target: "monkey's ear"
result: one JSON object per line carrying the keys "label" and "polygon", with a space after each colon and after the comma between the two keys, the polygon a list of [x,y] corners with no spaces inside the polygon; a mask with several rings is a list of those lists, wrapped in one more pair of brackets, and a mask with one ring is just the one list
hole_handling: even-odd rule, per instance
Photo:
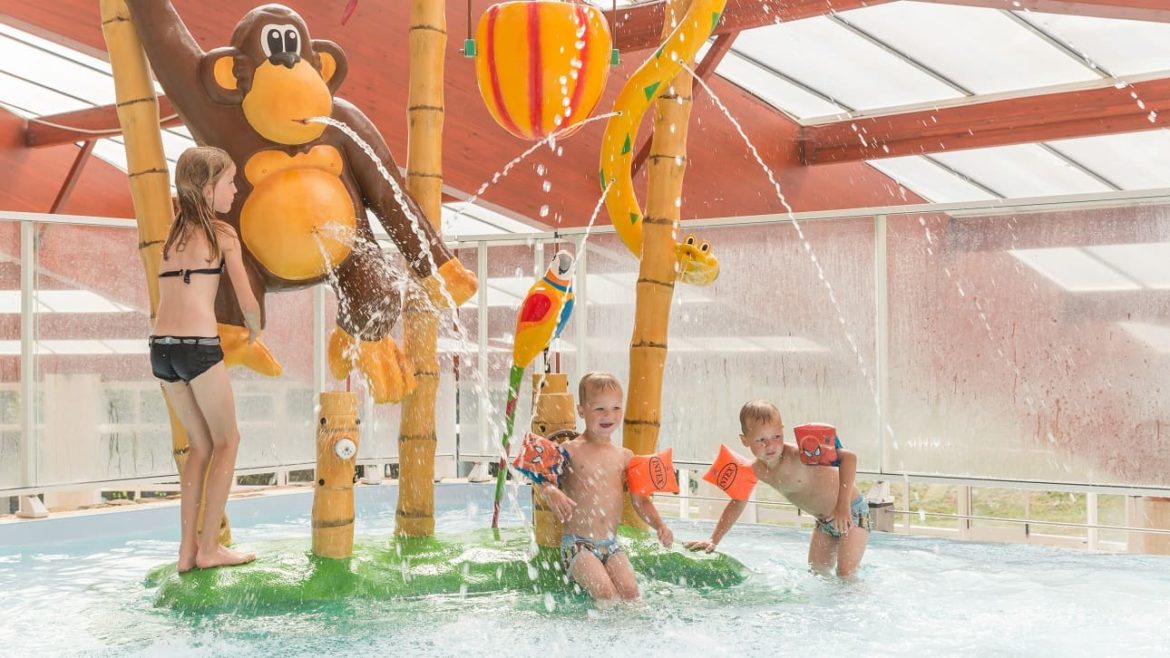
{"label": "monkey's ear", "polygon": [[332,93],[336,93],[347,73],[347,60],[343,50],[333,41],[316,39],[312,41],[312,46],[320,62],[320,73]]}
{"label": "monkey's ear", "polygon": [[239,87],[239,82],[234,70],[236,57],[240,55],[240,51],[234,47],[227,46],[214,49],[205,54],[199,64],[199,75],[208,96],[214,101],[229,104],[238,104],[242,102],[243,94]]}

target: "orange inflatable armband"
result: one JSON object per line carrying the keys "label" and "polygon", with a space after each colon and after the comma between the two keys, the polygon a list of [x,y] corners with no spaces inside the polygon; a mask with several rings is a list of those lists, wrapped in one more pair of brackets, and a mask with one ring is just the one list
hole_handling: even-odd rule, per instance
{"label": "orange inflatable armband", "polygon": [[702,478],[718,487],[734,500],[743,501],[750,497],[758,479],[753,470],[750,463],[728,449],[726,445],[721,445],[719,453],[714,463]]}
{"label": "orange inflatable armband", "polygon": [[802,463],[812,465],[839,466],[840,462],[838,450],[842,447],[834,426],[820,423],[810,423],[795,427],[794,431]]}
{"label": "orange inflatable armband", "polygon": [[672,449],[668,448],[656,454],[646,456],[636,455],[631,458],[626,470],[627,484],[629,492],[634,495],[649,496],[656,492],[679,493],[679,486],[674,471],[672,460]]}

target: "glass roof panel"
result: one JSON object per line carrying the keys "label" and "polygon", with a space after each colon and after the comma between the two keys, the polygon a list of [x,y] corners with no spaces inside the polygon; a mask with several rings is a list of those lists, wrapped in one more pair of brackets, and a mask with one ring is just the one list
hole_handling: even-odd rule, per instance
{"label": "glass roof panel", "polygon": [[[111,75],[107,72],[97,70],[55,53],[63,48],[57,45],[52,53],[32,45],[23,38],[12,34],[10,28],[8,33],[0,33],[0,62],[8,62],[2,65],[7,73],[35,81],[55,89],[67,90],[69,95],[100,105],[115,103],[115,94]],[[10,95],[5,91],[6,99]]]}
{"label": "glass roof panel", "polygon": [[955,175],[926,158],[919,156],[908,156],[870,161],[869,164],[913,192],[931,202],[940,203],[949,203],[988,200],[993,200],[999,198]]}
{"label": "glass roof panel", "polygon": [[844,19],[976,94],[986,94],[1100,79],[1099,75],[1014,20],[1010,14],[989,9],[914,2],[896,2],[844,13]]}
{"label": "glass roof panel", "polygon": [[56,91],[48,85],[38,84],[11,75],[0,70],[0,89],[4,90],[0,98],[0,106],[24,118],[89,108],[90,104]]}
{"label": "glass roof panel", "polygon": [[939,153],[931,157],[1008,198],[1012,198],[1112,191],[1110,187],[1065,160],[1035,144],[1010,146]]}
{"label": "glass roof panel", "polygon": [[1170,187],[1170,130],[1154,130],[1142,132],[1100,136],[1049,142],[1051,146],[1127,190],[1135,190]]}
{"label": "glass roof panel", "polygon": [[963,94],[827,17],[818,17],[752,29],[740,33],[732,48],[806,84],[852,108],[863,110],[958,98]]}
{"label": "glass roof panel", "polygon": [[1060,40],[1112,75],[1124,76],[1170,69],[1170,23],[1049,14],[1021,10],[1017,15]]}
{"label": "glass roof panel", "polygon": [[844,113],[845,109],[822,98],[778,76],[735,52],[729,52],[716,69],[717,74],[743,88],[760,99],[798,119]]}

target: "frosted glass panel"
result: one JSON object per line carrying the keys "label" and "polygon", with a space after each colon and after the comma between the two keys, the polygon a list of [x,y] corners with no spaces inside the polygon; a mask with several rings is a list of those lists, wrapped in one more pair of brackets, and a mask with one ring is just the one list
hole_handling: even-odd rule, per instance
{"label": "frosted glass panel", "polygon": [[[37,313],[36,410],[37,484],[50,484],[171,475],[175,473],[168,416],[158,383],[151,374],[146,338],[150,330],[147,293],[134,229],[59,225],[38,226],[36,292],[41,312]],[[267,378],[239,368],[231,371],[241,438],[237,467],[247,468],[315,460],[311,349],[311,334],[305,330],[311,317],[311,293],[301,291],[268,296],[268,326],[263,338],[285,369],[280,378]]]}
{"label": "frosted glass panel", "polygon": [[[838,426],[844,444],[860,454],[863,466],[877,468],[876,406],[873,401],[873,236],[872,219],[802,223],[809,245],[824,270],[824,283],[792,225],[786,222],[748,227],[703,228],[699,237],[710,240],[721,263],[721,277],[710,287],[677,286],[668,339],[669,348],[663,386],[661,447],[673,446],[676,461],[710,462],[721,442],[738,445],[738,411],[742,404],[757,397],[771,400],[780,407],[787,427],[806,422],[829,422]],[[588,368],[612,371],[629,384],[629,359],[637,262],[613,235],[590,238],[588,268],[590,277],[601,276],[628,292],[621,304],[596,301],[589,306]],[[826,281],[842,312],[833,307]]]}
{"label": "frosted glass panel", "polygon": [[0,300],[0,336],[4,337],[0,342],[0,487],[20,487],[23,470],[23,456],[20,443],[20,382],[19,339],[21,334],[20,295],[21,262],[20,257],[20,225],[14,222],[0,222],[0,295],[10,296],[11,300]]}
{"label": "frosted glass panel", "polygon": [[[1046,481],[1159,486],[1170,484],[1170,437],[1164,430],[1170,418],[1170,397],[1165,393],[1166,339],[1170,324],[1161,277],[1150,266],[1170,235],[1167,207],[1149,207],[987,217],[905,216],[889,218],[890,437],[886,440],[886,467],[891,471]],[[1106,284],[1124,279],[1124,287]]]}

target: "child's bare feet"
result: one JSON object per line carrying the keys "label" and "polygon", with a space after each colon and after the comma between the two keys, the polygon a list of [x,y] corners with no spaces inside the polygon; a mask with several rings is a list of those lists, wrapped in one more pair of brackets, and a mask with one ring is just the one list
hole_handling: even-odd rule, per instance
{"label": "child's bare feet", "polygon": [[184,573],[196,567],[196,562],[197,546],[191,546],[189,547],[181,547],[179,553],[177,568],[179,573]]}
{"label": "child's bare feet", "polygon": [[254,553],[246,553],[233,551],[222,546],[218,546],[210,552],[206,551],[200,551],[195,560],[196,566],[202,569],[213,568],[223,566],[232,566],[244,564],[252,561],[256,558]]}

